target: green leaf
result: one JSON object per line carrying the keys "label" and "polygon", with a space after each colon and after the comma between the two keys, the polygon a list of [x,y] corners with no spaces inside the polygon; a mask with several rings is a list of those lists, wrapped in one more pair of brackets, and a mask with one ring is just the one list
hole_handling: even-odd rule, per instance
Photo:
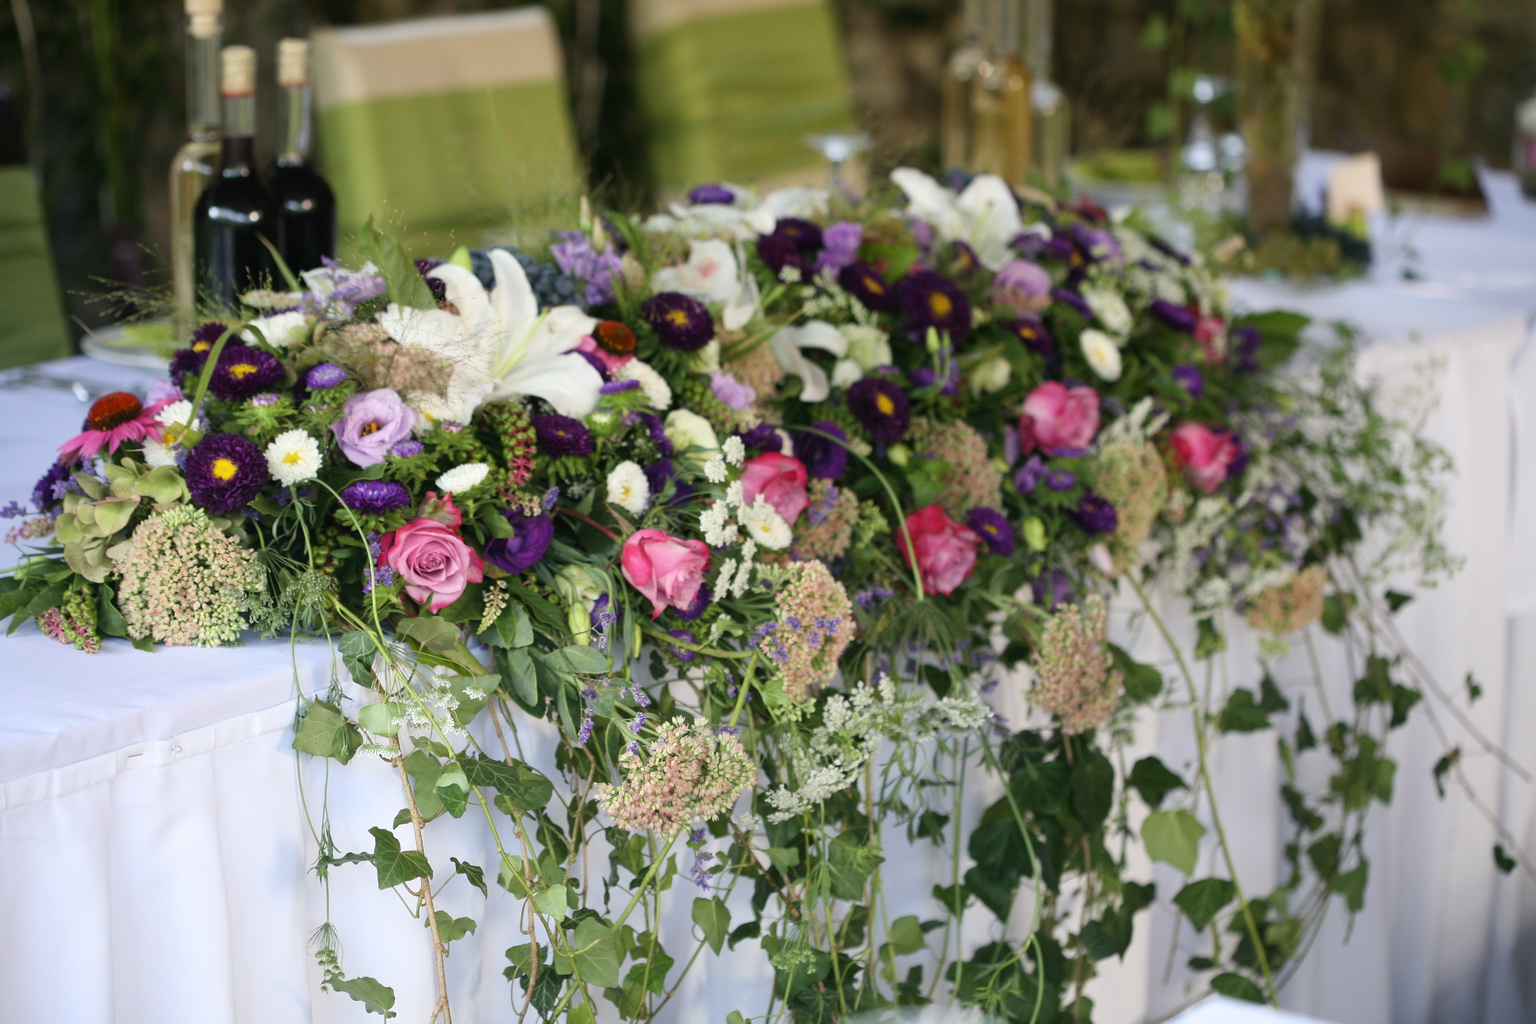
{"label": "green leaf", "polygon": [[1217,654],[1226,649],[1225,638],[1211,619],[1200,619],[1197,624],[1197,637],[1195,654],[1196,660],[1204,660]]}
{"label": "green leaf", "polygon": [[359,711],[359,723],[364,730],[377,736],[392,737],[398,733],[399,727],[395,720],[405,715],[406,705],[401,702],[378,702],[362,707]]}
{"label": "green leaf", "polygon": [[607,654],[593,647],[582,645],[570,645],[559,650],[538,655],[551,670],[563,675],[583,674],[594,675],[606,673],[611,669],[611,661]]}
{"label": "green leaf", "polygon": [[379,269],[385,280],[390,298],[399,305],[419,309],[436,309],[430,289],[409,255],[397,239],[378,230],[371,215],[356,239],[359,255],[373,262]]}
{"label": "green leaf", "polygon": [[719,955],[730,925],[730,916],[728,908],[720,898],[694,898],[691,919],[700,928],[705,940],[715,953]]}
{"label": "green leaf", "polygon": [[1413,600],[1413,595],[1388,590],[1384,596],[1390,612],[1395,613],[1405,606]]}
{"label": "green leaf", "polygon": [[1258,706],[1264,711],[1270,713],[1282,712],[1289,709],[1290,703],[1280,691],[1267,671],[1261,680]]}
{"label": "green leaf", "polygon": [[448,652],[459,644],[459,627],[449,619],[427,614],[412,618],[404,618],[395,625],[396,633],[401,637],[409,640],[420,649],[434,653],[442,654]]}
{"label": "green leaf", "polygon": [[896,956],[915,953],[925,948],[925,942],[919,920],[915,915],[908,915],[891,922],[888,944]]}
{"label": "green leaf", "polygon": [[344,634],[337,645],[344,665],[355,682],[366,687],[372,687],[374,680],[372,667],[375,651],[374,639],[366,632],[358,630]]}
{"label": "green leaf", "polygon": [[1252,732],[1269,728],[1269,714],[1256,702],[1254,693],[1250,690],[1238,687],[1231,692],[1225,705],[1217,716],[1216,725],[1219,730],[1225,732]]}
{"label": "green leaf", "polygon": [[771,847],[767,852],[770,861],[781,873],[786,872],[800,863],[801,856],[798,848]]}
{"label": "green leaf", "polygon": [[575,968],[584,982],[601,988],[615,987],[620,984],[620,955],[618,938],[607,923],[595,917],[586,917],[578,923],[571,941]]}
{"label": "green leaf", "polygon": [[563,921],[567,915],[569,909],[568,900],[568,891],[565,885],[553,885],[536,893],[533,897],[533,901],[537,909],[544,914],[553,918],[557,921]]}
{"label": "green leaf", "polygon": [[1493,856],[1496,867],[1502,874],[1510,874],[1517,866],[1517,861],[1507,853],[1502,843],[1496,843],[1493,848]]}
{"label": "green leaf", "polygon": [[1106,818],[1113,805],[1115,775],[1113,766],[1106,756],[1095,748],[1087,747],[1072,768],[1072,809],[1089,829],[1097,828]]}
{"label": "green leaf", "polygon": [[378,875],[378,883],[381,890],[418,878],[430,878],[432,874],[431,866],[424,853],[417,851],[403,851],[398,840],[391,832],[379,827],[373,827],[368,830],[375,840],[373,859]]}
{"label": "green leaf", "polygon": [[1211,986],[1214,991],[1229,997],[1260,1004],[1266,1001],[1262,992],[1256,984],[1247,978],[1233,972],[1225,972],[1215,976],[1211,981]]}
{"label": "green leaf", "polygon": [[1317,874],[1324,878],[1330,878],[1338,871],[1342,845],[1342,837],[1334,832],[1320,837],[1306,848],[1309,860]]}
{"label": "green leaf", "polygon": [[1023,809],[1046,815],[1054,815],[1062,808],[1071,790],[1072,782],[1072,772],[1070,767],[1062,761],[1042,761],[1030,760],[1013,769],[1009,782],[1015,798]]}
{"label": "green leaf", "polygon": [[[127,623],[114,602],[112,589],[104,583],[98,587],[98,628],[104,636],[127,637]],[[0,619],[4,618],[10,613],[0,610]]]}
{"label": "green leaf", "polygon": [[515,694],[523,706],[531,708],[539,706],[538,681],[537,672],[531,657],[526,649],[518,648],[511,650],[506,660],[510,680]]}
{"label": "green leaf", "polygon": [[455,868],[455,873],[464,876],[475,887],[481,891],[483,895],[488,895],[488,889],[484,879],[483,869],[476,865],[462,861],[455,857],[449,857]]}
{"label": "green leaf", "polygon": [[1469,703],[1476,702],[1483,694],[1483,690],[1480,684],[1476,680],[1474,675],[1469,672],[1465,678],[1465,688],[1467,692]]}
{"label": "green leaf", "polygon": [[338,993],[344,994],[363,1004],[367,1012],[380,1014],[387,1019],[398,1016],[391,1010],[395,1000],[394,990],[369,977],[360,977],[352,979],[325,981],[325,986]]}
{"label": "green leaf", "polygon": [[1119,910],[1113,910],[1104,914],[1101,918],[1090,921],[1083,928],[1081,938],[1089,958],[1096,961],[1123,955],[1129,945],[1132,935],[1132,923],[1129,915]]}
{"label": "green leaf", "polygon": [[[493,624],[493,628],[482,634],[488,643],[494,646],[517,649],[527,647],[533,643],[532,623],[526,607],[520,604],[509,602]],[[495,519],[505,522],[498,514]]]}
{"label": "green leaf", "polygon": [[1144,703],[1153,699],[1161,694],[1164,684],[1163,676],[1155,667],[1137,661],[1122,649],[1114,645],[1109,645],[1109,649],[1114,661],[1114,665],[1122,672],[1124,691],[1127,699],[1135,703]]}
{"label": "green leaf", "polygon": [[457,940],[467,934],[471,934],[475,932],[477,924],[474,919],[466,917],[456,918],[444,911],[438,909],[435,914],[439,934],[445,944]]}
{"label": "green leaf", "polygon": [[1237,891],[1229,880],[1217,878],[1208,878],[1189,883],[1174,897],[1174,902],[1186,915],[1197,932],[1203,931],[1219,910],[1233,900]]}
{"label": "green leaf", "polygon": [[884,861],[877,847],[871,844],[864,838],[857,838],[851,834],[845,833],[836,837],[830,845],[829,855],[824,865],[828,873],[832,893],[839,898],[849,900],[861,900],[867,883],[876,867]]}
{"label": "green leaf", "polygon": [[542,811],[554,794],[553,784],[545,777],[527,764],[515,761],[510,764],[487,757],[462,756],[459,762],[472,786],[494,788],[518,814]]}
{"label": "green leaf", "polygon": [[1357,913],[1363,908],[1366,887],[1368,879],[1368,863],[1362,860],[1356,867],[1335,877],[1330,884],[1333,891],[1344,897],[1348,909],[1353,913]]}
{"label": "green leaf", "polygon": [[1345,600],[1338,594],[1330,594],[1324,598],[1321,624],[1325,631],[1337,636],[1343,632],[1347,619],[1347,610]]}
{"label": "green leaf", "polygon": [[1137,791],[1145,802],[1154,810],[1158,809],[1164,798],[1175,789],[1187,788],[1187,784],[1158,758],[1153,755],[1137,760],[1128,777],[1128,784]]}
{"label": "green leaf", "polygon": [[311,702],[306,710],[292,743],[294,749],[322,757],[334,757],[344,765],[350,760],[363,741],[356,727],[350,723],[335,705],[324,701]]}
{"label": "green leaf", "polygon": [[1170,864],[1187,875],[1192,874],[1198,857],[1199,843],[1206,830],[1187,810],[1157,811],[1148,816],[1142,827],[1142,837],[1149,856],[1154,860]]}

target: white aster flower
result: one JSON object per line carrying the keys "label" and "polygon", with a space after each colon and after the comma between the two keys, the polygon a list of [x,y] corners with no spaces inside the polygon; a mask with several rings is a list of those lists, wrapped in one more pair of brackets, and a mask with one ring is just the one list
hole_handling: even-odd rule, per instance
{"label": "white aster flower", "polygon": [[639,382],[641,391],[646,395],[647,399],[657,411],[666,411],[672,406],[673,394],[669,385],[657,371],[648,364],[638,359],[632,359],[613,372],[616,378],[623,380],[635,380]]}
{"label": "white aster flower", "polygon": [[1095,287],[1087,287],[1082,290],[1082,296],[1096,317],[1110,335],[1123,341],[1128,335],[1133,323],[1133,316],[1128,306],[1120,295],[1107,289]]}
{"label": "white aster flower", "polygon": [[491,468],[482,461],[462,464],[444,472],[437,477],[436,486],[442,491],[452,493],[465,493],[487,479]]}
{"label": "white aster flower", "polygon": [[693,456],[701,463],[717,455],[720,447],[716,433],[710,423],[700,415],[685,409],[677,409],[669,413],[664,424],[664,433],[681,455],[689,448],[699,449]]}
{"label": "white aster flower", "polygon": [[192,403],[188,400],[182,399],[165,406],[155,414],[155,418],[161,425],[169,427],[186,423],[193,411]]}
{"label": "white aster flower", "polygon": [[1109,382],[1117,381],[1123,372],[1120,351],[1113,338],[1101,331],[1094,329],[1087,329],[1082,332],[1080,339],[1081,348],[1085,358],[1096,374],[1102,379]]}
{"label": "white aster flower", "polygon": [[265,450],[268,469],[272,476],[286,487],[317,477],[323,461],[318,442],[304,429],[294,429],[279,435]]}
{"label": "white aster flower", "polygon": [[258,330],[261,339],[272,347],[283,348],[302,343],[310,338],[313,332],[313,322],[307,314],[297,310],[291,310],[253,319],[248,327],[241,331],[240,336],[243,341],[254,343],[258,341]]}
{"label": "white aster flower", "polygon": [[742,464],[745,458],[745,444],[739,436],[733,435],[722,444],[723,457],[726,463],[733,466]]}
{"label": "white aster flower", "polygon": [[626,460],[615,467],[607,476],[607,501],[637,517],[643,513],[650,499],[650,486],[642,468],[633,461]]}
{"label": "white aster flower", "polygon": [[740,516],[742,526],[748,537],[765,549],[776,551],[786,549],[793,539],[791,527],[761,494],[752,505],[742,509]]}
{"label": "white aster flower", "polygon": [[176,465],[176,446],[151,438],[145,438],[141,452],[147,465],[153,468]]}

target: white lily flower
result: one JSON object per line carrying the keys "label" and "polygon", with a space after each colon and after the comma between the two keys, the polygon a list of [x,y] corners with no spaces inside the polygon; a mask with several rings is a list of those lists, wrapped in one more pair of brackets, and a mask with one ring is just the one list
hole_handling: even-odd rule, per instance
{"label": "white lily flower", "polygon": [[840,359],[847,354],[848,341],[836,327],[824,321],[812,320],[802,325],[783,328],[769,339],[769,345],[780,366],[786,373],[800,377],[803,383],[800,400],[811,403],[825,401],[830,394],[830,385],[826,371],[805,356],[803,350],[809,348],[821,349]]}
{"label": "white lily flower", "polygon": [[688,295],[706,303],[721,304],[728,302],[738,289],[738,267],[735,253],[730,243],[717,239],[704,239],[691,242],[688,262],[659,269],[652,274],[651,283],[653,291],[660,292],[672,291]]}
{"label": "white lily flower", "polygon": [[1016,256],[1008,244],[1024,230],[1017,203],[1009,186],[995,175],[977,175],[958,196],[929,176],[912,168],[899,168],[891,173],[891,179],[907,196],[909,214],[931,225],[941,240],[964,242],[970,246],[981,263],[995,273],[1001,270]]}
{"label": "white lily flower", "polygon": [[446,396],[412,394],[411,403],[432,416],[466,424],[482,401],[531,395],[545,399],[563,415],[583,418],[596,408],[603,378],[575,349],[598,321],[572,306],[555,307],[541,313],[524,271],[511,255],[499,249],[490,252],[497,285],[487,292],[471,272],[454,264],[442,264],[428,274],[444,282],[448,299],[458,310],[457,315],[440,309],[417,309],[390,304],[376,319],[400,344],[421,346],[452,361],[454,368]]}

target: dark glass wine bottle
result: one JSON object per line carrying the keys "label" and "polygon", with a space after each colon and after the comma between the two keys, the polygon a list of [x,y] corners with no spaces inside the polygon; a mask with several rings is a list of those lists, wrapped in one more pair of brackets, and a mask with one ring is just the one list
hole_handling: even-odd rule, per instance
{"label": "dark glass wine bottle", "polygon": [[278,156],[265,173],[265,182],[278,204],[278,249],[289,269],[296,273],[320,266],[322,257],[334,256],[336,235],[336,207],[333,192],[323,176],[314,167],[309,156],[312,123],[308,41],[284,38],[278,45],[278,77],[284,114],[283,141]]}
{"label": "dark glass wine bottle", "polygon": [[276,244],[277,205],[255,170],[255,52],[248,46],[229,46],[221,52],[221,164],[219,174],[202,193],[195,214],[195,249],[200,287],[213,305],[236,308],[239,296],[250,289],[274,286],[275,266],[266,243]]}

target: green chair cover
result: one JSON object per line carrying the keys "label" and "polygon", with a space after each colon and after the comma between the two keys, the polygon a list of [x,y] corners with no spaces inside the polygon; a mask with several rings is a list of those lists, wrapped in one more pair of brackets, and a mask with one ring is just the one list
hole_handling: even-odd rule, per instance
{"label": "green chair cover", "polygon": [[0,368],[67,356],[72,352],[66,320],[33,174],[26,164],[0,167],[0,312]]}
{"label": "green chair cover", "polygon": [[852,131],[853,121],[839,33],[826,3],[801,0],[629,0],[636,39],[636,84],[647,120],[653,177],[659,191],[667,197],[704,182],[779,183],[818,174],[823,160],[804,141],[809,133]]}
{"label": "green chair cover", "polygon": [[344,256],[371,215],[378,226],[398,233],[417,257],[444,256],[459,243],[472,246],[536,236],[545,228],[567,221],[584,189],[564,87],[558,42],[548,15],[541,7],[449,17],[365,27],[317,31],[313,37],[319,162],[337,196],[339,239]]}

